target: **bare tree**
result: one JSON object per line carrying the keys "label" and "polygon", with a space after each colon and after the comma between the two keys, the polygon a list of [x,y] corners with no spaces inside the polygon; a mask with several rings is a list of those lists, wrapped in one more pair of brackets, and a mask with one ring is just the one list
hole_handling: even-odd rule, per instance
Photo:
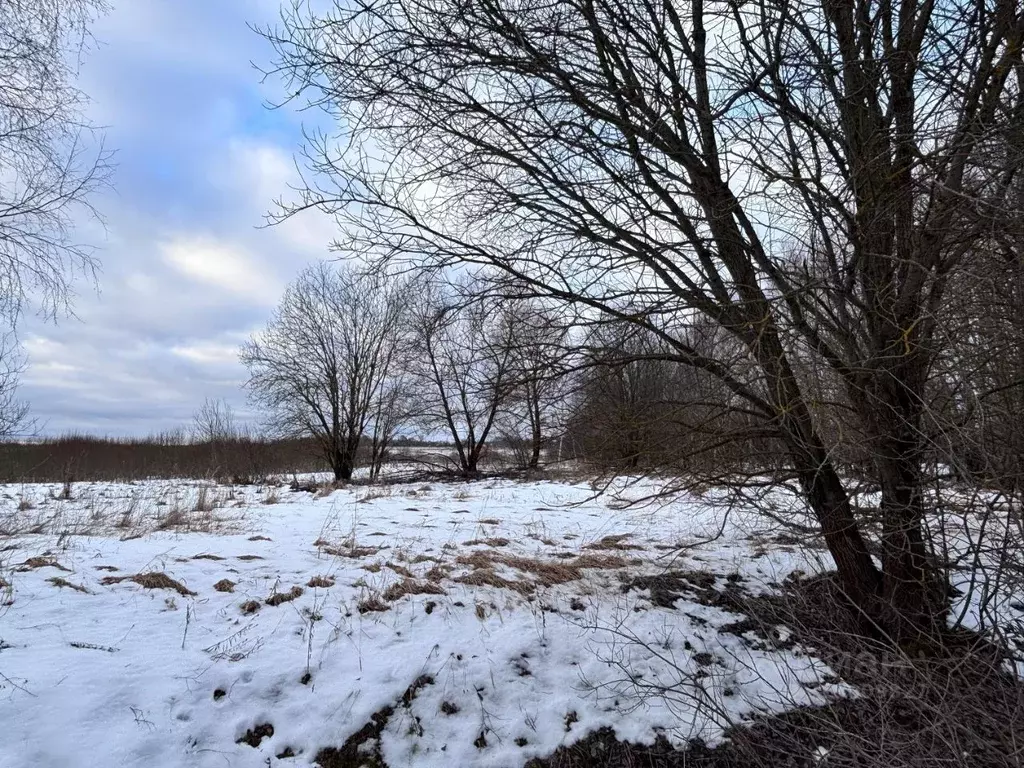
{"label": "bare tree", "polygon": [[222,398],[206,398],[202,406],[196,410],[193,416],[193,436],[195,440],[202,442],[211,442],[229,440],[239,436],[240,431],[235,419],[234,412],[230,404]]}
{"label": "bare tree", "polygon": [[91,276],[96,264],[91,250],[74,239],[74,225],[81,214],[95,215],[88,196],[107,180],[110,170],[109,157],[98,143],[98,136],[82,118],[85,97],[75,84],[78,59],[88,39],[88,27],[96,15],[107,9],[104,0],[12,0],[0,4],[0,322],[12,331],[4,336],[3,374],[0,379],[0,430],[6,435],[24,429],[28,410],[14,397],[22,364],[14,347],[13,328],[29,302],[44,315],[52,316],[68,307],[71,285],[77,273]]}
{"label": "bare tree", "polygon": [[427,428],[441,430],[450,436],[455,446],[459,471],[466,476],[476,475],[501,411],[513,385],[514,342],[510,334],[511,329],[489,305],[472,299],[477,284],[469,282],[460,285],[448,284],[437,280],[420,285],[419,297],[411,313],[411,342],[419,352],[412,367],[419,399],[419,418]]}
{"label": "bare tree", "polygon": [[404,301],[400,288],[380,277],[360,274],[349,266],[319,263],[305,270],[288,289],[265,330],[242,347],[240,358],[249,371],[247,386],[255,402],[272,410],[274,425],[285,434],[314,436],[337,481],[351,480],[361,439],[374,416],[393,365],[399,341],[399,320]]}
{"label": "bare tree", "polygon": [[0,439],[12,437],[31,429],[33,425],[28,416],[29,410],[28,404],[17,399],[16,392],[19,377],[24,367],[24,359],[13,333],[0,335]]}
{"label": "bare tree", "polygon": [[105,0],[14,0],[0,4],[0,176],[4,180],[0,190],[0,297],[5,311],[15,316],[30,298],[46,313],[54,313],[68,306],[70,283],[76,272],[90,274],[96,265],[90,250],[73,239],[74,222],[80,213],[94,214],[88,196],[107,180],[110,170],[107,154],[98,145],[96,134],[82,117],[86,98],[75,84],[77,61],[88,39],[88,26],[96,15],[106,10]]}
{"label": "bare tree", "polygon": [[[785,446],[786,464],[818,522],[845,593],[863,616],[892,637],[915,637],[943,632],[948,606],[946,585],[925,541],[928,436],[940,426],[926,406],[929,375],[943,342],[941,309],[950,283],[968,278],[974,243],[998,221],[1021,219],[1011,192],[1019,180],[1023,9],[1012,0],[863,0],[767,0],[719,4],[626,0],[478,0],[358,0],[315,12],[298,3],[278,30],[267,32],[279,52],[277,67],[293,92],[338,117],[348,146],[380,148],[384,153],[336,152],[332,143],[312,141],[304,150],[319,183],[282,215],[313,205],[337,212],[355,246],[420,265],[483,264],[507,273],[538,292],[644,328],[668,344],[674,361],[712,374]],[[859,425],[881,501],[880,567],[873,561],[847,487],[822,432],[821,412],[798,371],[798,356],[833,375]],[[693,348],[678,329],[697,313],[721,328],[744,353],[727,359]]]}
{"label": "bare tree", "polygon": [[536,300],[514,299],[503,302],[499,320],[507,326],[505,333],[512,344],[511,381],[502,419],[503,433],[509,442],[526,441],[522,464],[530,470],[540,467],[542,453],[563,409],[567,371],[571,357],[567,352],[567,337],[571,327],[566,318]]}

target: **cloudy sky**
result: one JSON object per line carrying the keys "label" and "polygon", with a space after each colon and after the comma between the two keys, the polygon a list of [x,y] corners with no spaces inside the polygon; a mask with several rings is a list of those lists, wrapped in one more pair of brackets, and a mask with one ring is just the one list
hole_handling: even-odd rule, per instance
{"label": "cloudy sky", "polygon": [[265,322],[286,283],[305,265],[326,254],[333,227],[324,217],[312,215],[269,230],[260,228],[263,216],[295,176],[293,154],[301,138],[301,122],[316,118],[289,110],[268,111],[262,104],[276,95],[273,86],[263,85],[251,62],[267,64],[272,52],[246,25],[272,23],[277,17],[279,0],[114,0],[113,10],[93,27],[99,45],[86,59],[79,83],[92,99],[90,118],[106,128],[106,143],[117,152],[113,187],[95,200],[106,221],[106,232],[87,226],[82,238],[98,245],[102,267],[96,287],[78,282],[74,316],[52,324],[29,317],[19,330],[30,360],[20,389],[47,434],[76,430],[112,435],[143,434],[186,424],[205,397],[224,397],[244,415],[243,370],[236,361],[238,343]]}

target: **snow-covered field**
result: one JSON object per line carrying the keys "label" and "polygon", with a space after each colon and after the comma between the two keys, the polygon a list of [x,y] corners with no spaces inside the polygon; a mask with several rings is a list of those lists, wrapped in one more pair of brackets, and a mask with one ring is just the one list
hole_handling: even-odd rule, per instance
{"label": "snow-covered field", "polygon": [[[763,521],[735,510],[728,516],[695,496],[659,505],[625,506],[614,492],[598,496],[585,484],[497,481],[468,484],[399,484],[314,494],[279,488],[226,488],[196,483],[76,484],[67,500],[59,486],[5,486],[0,495],[0,764],[7,766],[307,766],[327,748],[378,749],[387,766],[519,766],[606,725],[631,741],[720,739],[723,727],[750,714],[846,694],[824,664],[788,642],[786,628],[778,628],[778,644],[721,629],[744,618],[698,598],[702,589],[764,591],[796,569],[810,573],[828,565],[813,551],[797,551],[774,538]],[[670,570],[691,573],[693,590],[659,596],[643,578]],[[636,498],[653,489],[639,484],[622,492]]]}

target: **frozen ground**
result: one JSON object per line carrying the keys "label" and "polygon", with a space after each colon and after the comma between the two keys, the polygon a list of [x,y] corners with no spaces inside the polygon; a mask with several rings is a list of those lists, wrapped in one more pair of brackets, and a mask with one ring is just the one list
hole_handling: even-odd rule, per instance
{"label": "frozen ground", "polygon": [[[811,572],[827,565],[813,550],[797,552],[751,515],[723,513],[695,497],[659,506],[625,507],[611,493],[595,498],[589,486],[550,482],[401,485],[348,489],[317,495],[280,488],[233,488],[181,483],[79,484],[65,500],[60,486],[6,486],[0,503],[0,676],[0,766],[306,766],[329,748],[377,749],[388,766],[518,766],[605,725],[631,741],[720,739],[723,727],[752,713],[849,693],[778,627],[776,645],[727,628],[744,618],[698,598],[702,589],[765,591],[796,569]],[[670,569],[692,573],[693,591],[666,597],[641,579]],[[624,492],[636,496],[652,490],[639,485]]]}

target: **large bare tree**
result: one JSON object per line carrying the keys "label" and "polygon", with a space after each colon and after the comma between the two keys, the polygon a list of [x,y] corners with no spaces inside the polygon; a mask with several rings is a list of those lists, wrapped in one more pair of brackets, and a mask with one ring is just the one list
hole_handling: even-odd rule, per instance
{"label": "large bare tree", "polygon": [[350,266],[320,262],[304,271],[288,288],[267,327],[243,346],[239,357],[250,373],[247,386],[255,402],[270,409],[274,425],[282,434],[314,436],[337,481],[351,481],[361,440],[375,417],[380,418],[381,406],[400,342],[400,314],[405,300],[400,286],[377,276],[361,274]]}
{"label": "large bare tree", "polygon": [[24,428],[27,411],[14,397],[20,369],[16,350],[10,343],[18,319],[27,305],[49,317],[68,308],[71,285],[77,274],[91,276],[96,264],[91,250],[75,239],[74,228],[83,216],[95,215],[89,195],[107,180],[110,167],[98,135],[84,119],[85,95],[76,87],[77,65],[88,39],[88,28],[96,15],[106,10],[105,0],[12,0],[0,4],[0,324],[4,325],[3,375],[0,379],[0,434],[11,434]]}
{"label": "large bare tree", "polygon": [[[857,610],[884,633],[905,639],[934,634],[945,626],[948,600],[944,576],[926,547],[926,455],[942,426],[926,405],[930,375],[943,346],[942,313],[950,283],[969,278],[975,243],[1002,221],[1021,220],[1012,191],[1020,184],[1024,11],[1014,0],[755,0],[715,3],[693,0],[354,0],[315,10],[297,2],[279,29],[266,32],[278,50],[277,68],[292,92],[335,115],[342,136],[311,141],[304,151],[318,181],[282,216],[312,205],[337,212],[352,242],[385,259],[432,267],[456,263],[494,267],[543,295],[580,306],[602,317],[636,324],[663,341],[672,360],[717,378],[744,411],[783,445],[789,473],[797,482],[835,561],[841,586]],[[867,470],[880,491],[880,560],[876,564],[822,426],[827,413],[802,372],[810,366],[840,390],[869,460]],[[684,330],[700,316],[735,342],[726,358],[691,345]]]}

